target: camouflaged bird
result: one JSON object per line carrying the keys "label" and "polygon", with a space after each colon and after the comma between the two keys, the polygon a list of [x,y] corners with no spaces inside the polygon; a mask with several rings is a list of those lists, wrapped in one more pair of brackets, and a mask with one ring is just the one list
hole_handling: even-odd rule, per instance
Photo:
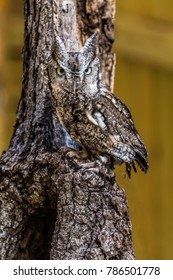
{"label": "camouflaged bird", "polygon": [[115,164],[120,164],[125,163],[127,172],[130,178],[131,166],[136,173],[135,162],[141,167],[142,171],[147,172],[148,167],[147,156],[147,152],[145,146],[134,125],[134,122],[128,109],[125,105],[119,98],[115,96],[104,87],[102,83],[97,44],[97,33],[89,38],[80,52],[67,52],[64,43],[58,36],[53,45],[51,62],[48,69],[51,85],[53,102],[60,122],[65,128],[70,135],[72,139],[95,156],[101,156],[113,158]]}

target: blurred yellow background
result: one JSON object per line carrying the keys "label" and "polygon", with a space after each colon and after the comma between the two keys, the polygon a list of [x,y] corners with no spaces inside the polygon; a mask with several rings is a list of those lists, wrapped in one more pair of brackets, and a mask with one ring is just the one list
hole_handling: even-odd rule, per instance
{"label": "blurred yellow background", "polygon": [[[126,189],[133,229],[133,241],[136,257],[138,259],[173,259],[173,178],[172,174],[173,136],[172,128],[173,112],[173,4],[172,0],[167,0],[163,1],[159,0],[117,0],[117,8],[115,26],[115,31],[116,37],[114,49],[116,51],[117,61],[115,75],[115,92],[125,103],[129,108],[131,112],[138,130],[143,138],[148,150],[150,167],[147,176],[140,171],[136,174],[132,174],[131,180],[124,179],[122,174],[125,168],[117,168],[118,172],[117,177],[120,186]],[[0,153],[5,149],[7,149],[15,121],[15,113],[21,89],[22,71],[22,65],[21,52],[23,44],[23,0],[18,0],[16,4],[11,0],[0,0]]]}

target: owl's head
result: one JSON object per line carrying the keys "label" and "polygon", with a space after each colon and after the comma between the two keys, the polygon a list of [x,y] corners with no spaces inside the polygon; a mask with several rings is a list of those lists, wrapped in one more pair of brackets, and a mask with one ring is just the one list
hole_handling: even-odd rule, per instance
{"label": "owl's head", "polygon": [[65,93],[74,95],[74,97],[80,96],[84,95],[91,98],[97,96],[101,84],[100,73],[100,66],[98,56],[98,50],[97,43],[98,33],[94,33],[86,42],[82,49],[78,52],[67,52],[64,44],[60,37],[56,37],[52,50],[52,60],[50,69],[49,74],[51,80],[52,88]]}

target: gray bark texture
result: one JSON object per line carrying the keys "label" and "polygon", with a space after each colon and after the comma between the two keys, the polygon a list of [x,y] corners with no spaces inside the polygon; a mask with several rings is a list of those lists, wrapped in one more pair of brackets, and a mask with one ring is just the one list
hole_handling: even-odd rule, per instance
{"label": "gray bark texture", "polygon": [[111,51],[112,44],[114,40],[114,30],[113,26],[115,9],[113,0],[75,0],[60,1],[56,0],[24,0],[24,9],[25,28],[24,32],[23,67],[23,76],[21,97],[18,105],[16,122],[9,149],[2,154],[0,161],[0,259],[90,259],[94,260],[101,259],[134,259],[134,254],[132,246],[131,226],[125,192],[117,186],[114,174],[110,167],[105,177],[104,166],[100,167],[100,171],[96,173],[88,169],[83,169],[71,159],[67,155],[65,146],[77,148],[76,144],[71,140],[69,136],[59,123],[51,102],[51,94],[47,70],[48,59],[51,51],[52,39],[57,33],[61,36],[69,50],[75,50],[81,46],[91,34],[96,31],[100,32],[99,46],[102,69],[105,84],[110,88],[113,84],[114,56]]}

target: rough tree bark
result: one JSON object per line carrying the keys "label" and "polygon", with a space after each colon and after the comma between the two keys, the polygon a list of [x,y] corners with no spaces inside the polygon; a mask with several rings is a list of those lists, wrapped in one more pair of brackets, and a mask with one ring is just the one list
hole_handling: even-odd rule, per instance
{"label": "rough tree bark", "polygon": [[101,34],[99,44],[103,75],[105,84],[111,88],[113,81],[114,56],[111,52],[113,40],[113,24],[115,8],[113,0],[94,1],[82,0],[66,0],[62,1],[54,0],[24,0],[25,31],[24,36],[24,58],[22,92],[17,111],[17,117],[13,135],[8,150],[2,154],[0,162],[0,259],[7,259],[134,259],[131,236],[131,226],[125,192],[117,186],[114,174],[110,168],[106,177],[102,172],[95,173],[89,170],[84,170],[78,166],[70,159],[66,157],[66,153],[61,147],[66,146],[77,148],[77,146],[71,139],[59,123],[50,99],[50,88],[47,73],[47,62],[50,54],[53,35],[59,33],[66,43],[66,47],[70,50],[76,50],[92,34],[98,30]]}

